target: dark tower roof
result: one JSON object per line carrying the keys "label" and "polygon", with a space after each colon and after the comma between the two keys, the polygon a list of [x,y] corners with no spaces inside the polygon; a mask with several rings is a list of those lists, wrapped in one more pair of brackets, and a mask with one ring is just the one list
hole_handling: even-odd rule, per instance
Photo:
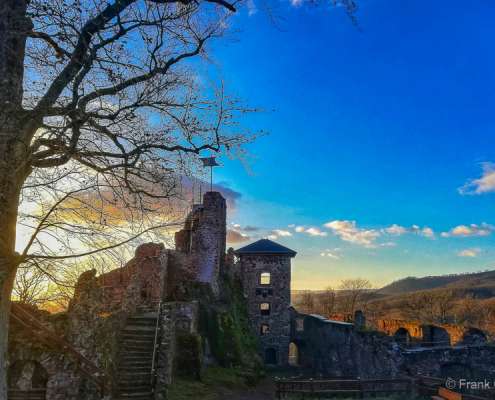
{"label": "dark tower roof", "polygon": [[268,239],[262,239],[257,241],[239,249],[234,252],[238,255],[249,254],[272,255],[286,255],[291,257],[295,257],[297,253],[294,251],[286,247],[272,241]]}

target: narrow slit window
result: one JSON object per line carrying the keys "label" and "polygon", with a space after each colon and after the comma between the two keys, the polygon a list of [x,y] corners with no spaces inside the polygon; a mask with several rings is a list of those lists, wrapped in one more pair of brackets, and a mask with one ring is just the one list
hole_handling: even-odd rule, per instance
{"label": "narrow slit window", "polygon": [[263,285],[270,285],[271,283],[271,274],[268,272],[262,272],[260,276],[260,284]]}
{"label": "narrow slit window", "polygon": [[304,331],[304,319],[297,319],[296,322],[296,331],[300,332]]}
{"label": "narrow slit window", "polygon": [[266,335],[270,333],[270,328],[268,324],[262,324],[260,328],[260,334],[262,335]]}

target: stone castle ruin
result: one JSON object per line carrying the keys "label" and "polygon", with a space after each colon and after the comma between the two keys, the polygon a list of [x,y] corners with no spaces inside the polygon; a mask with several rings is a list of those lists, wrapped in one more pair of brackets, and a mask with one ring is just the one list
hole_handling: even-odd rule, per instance
{"label": "stone castle ruin", "polygon": [[[137,247],[134,258],[122,267],[97,277],[96,271],[86,271],[80,277],[67,313],[53,315],[14,303],[9,349],[9,396],[10,400],[143,399],[166,400],[168,387],[178,374],[198,377],[205,365],[241,366],[247,371],[260,369],[260,362],[269,367],[291,368],[297,374],[315,377],[392,377],[404,374],[448,374],[452,365],[469,370],[471,376],[495,377],[495,349],[479,342],[453,347],[434,347],[419,354],[404,345],[397,333],[405,326],[385,321],[380,332],[367,330],[363,315],[358,313],[352,322],[338,321],[300,313],[291,306],[291,261],[296,252],[272,241],[263,239],[234,251],[226,251],[226,231],[227,209],[225,200],[219,192],[206,192],[201,205],[195,205],[187,217],[183,228],[175,234],[175,249],[167,249],[162,244],[148,243]],[[434,335],[433,330],[422,329],[409,335]]]}

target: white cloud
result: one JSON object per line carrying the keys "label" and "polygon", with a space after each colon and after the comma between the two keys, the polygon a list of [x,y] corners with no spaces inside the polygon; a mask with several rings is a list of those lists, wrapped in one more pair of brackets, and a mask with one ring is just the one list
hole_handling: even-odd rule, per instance
{"label": "white cloud", "polygon": [[495,192],[495,163],[487,162],[481,164],[482,166],[482,176],[477,179],[472,179],[467,182],[462,187],[458,189],[459,193],[463,195],[479,195],[491,192]]}
{"label": "white cloud", "polygon": [[392,225],[384,229],[385,232],[389,234],[398,236],[404,234],[408,232],[408,229],[402,226],[395,224]]}
{"label": "white cloud", "polygon": [[460,257],[468,257],[472,258],[476,257],[480,254],[481,250],[480,248],[470,248],[458,252],[457,255]]}
{"label": "white cloud", "polygon": [[275,240],[279,238],[280,237],[291,237],[292,235],[293,234],[289,231],[281,229],[275,229],[271,231],[270,231],[268,235],[266,237],[271,240]]}
{"label": "white cloud", "polygon": [[379,247],[395,247],[397,244],[394,242],[388,241],[390,242],[386,242],[379,244]]}
{"label": "white cloud", "polygon": [[272,231],[272,234],[277,236],[280,237],[288,237],[292,236],[292,233],[286,230],[276,229]]}
{"label": "white cloud", "polygon": [[475,224],[467,225],[459,225],[453,228],[447,232],[442,232],[441,237],[474,237],[489,236],[495,229],[495,227],[486,223],[483,223],[479,225]]}
{"label": "white cloud", "polygon": [[234,229],[227,229],[227,243],[229,243],[233,244],[245,242],[251,240],[251,237],[245,234]]}
{"label": "white cloud", "polygon": [[323,237],[328,235],[327,232],[324,232],[319,229],[320,228],[311,227],[307,229],[304,232],[311,236],[323,236]]}
{"label": "white cloud", "polygon": [[292,5],[292,6],[297,7],[301,6],[304,0],[290,0],[290,1]]}
{"label": "white cloud", "polygon": [[421,227],[417,225],[412,225],[410,228],[394,224],[386,228],[382,231],[390,235],[398,236],[409,233],[412,233],[429,238],[434,238],[435,234],[432,228],[426,226],[421,228]]}
{"label": "white cloud", "polygon": [[425,228],[422,228],[420,235],[421,233],[421,235],[429,238],[433,238],[435,235],[434,230],[428,227],[423,227]]}
{"label": "white cloud", "polygon": [[296,226],[295,225],[294,230],[294,231],[298,233],[305,233],[311,236],[315,237],[319,236],[324,237],[328,235],[328,233],[323,231],[318,228],[314,227]]}
{"label": "white cloud", "polygon": [[338,260],[341,259],[341,255],[339,254],[341,250],[340,248],[334,248],[333,250],[329,249],[325,249],[324,251],[320,253],[320,256],[325,257],[327,257]]}
{"label": "white cloud", "polygon": [[435,235],[433,229],[432,229],[429,227],[421,227],[417,225],[413,225],[410,229],[411,232],[416,234],[422,236],[429,238],[434,238]]}
{"label": "white cloud", "polygon": [[333,221],[327,222],[324,226],[330,229],[332,232],[343,240],[349,242],[367,247],[376,247],[375,242],[381,235],[380,231],[373,229],[363,229],[357,227],[356,221],[342,220],[335,220]]}

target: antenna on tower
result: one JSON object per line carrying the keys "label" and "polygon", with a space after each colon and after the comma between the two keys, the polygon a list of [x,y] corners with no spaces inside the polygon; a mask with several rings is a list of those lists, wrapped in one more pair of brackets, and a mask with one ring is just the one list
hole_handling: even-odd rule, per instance
{"label": "antenna on tower", "polygon": [[214,191],[212,190],[213,186],[213,168],[217,166],[219,166],[221,165],[217,163],[215,155],[210,157],[200,158],[200,159],[203,163],[203,167],[210,167],[210,191]]}

